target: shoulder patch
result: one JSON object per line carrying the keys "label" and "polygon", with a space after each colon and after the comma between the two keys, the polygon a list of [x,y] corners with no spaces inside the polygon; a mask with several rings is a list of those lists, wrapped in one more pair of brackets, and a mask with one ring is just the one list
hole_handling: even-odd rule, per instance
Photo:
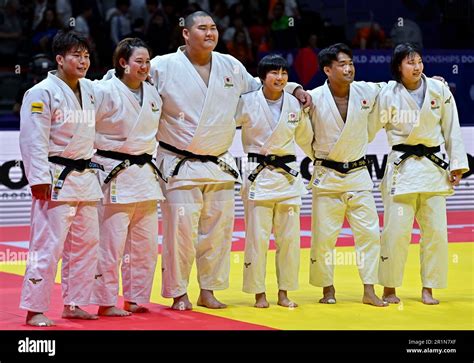
{"label": "shoulder patch", "polygon": [[42,102],[32,102],[31,105],[31,113],[36,113],[40,114],[43,113],[44,105],[44,103]]}

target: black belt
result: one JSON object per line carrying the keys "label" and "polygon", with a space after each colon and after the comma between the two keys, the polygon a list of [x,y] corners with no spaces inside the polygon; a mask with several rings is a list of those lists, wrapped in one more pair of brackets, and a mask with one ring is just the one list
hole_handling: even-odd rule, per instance
{"label": "black belt", "polygon": [[341,173],[345,174],[349,172],[354,169],[362,167],[368,167],[371,163],[365,156],[355,161],[347,162],[338,162],[330,160],[324,159],[316,158],[313,165],[327,167],[335,170]]}
{"label": "black belt", "polygon": [[47,159],[53,163],[65,166],[65,167],[59,176],[57,181],[54,187],[56,189],[62,189],[65,180],[69,173],[75,170],[82,172],[86,169],[97,169],[104,170],[103,166],[97,163],[91,161],[91,159],[71,159],[58,156],[51,156]]}
{"label": "black belt", "polygon": [[422,144],[414,145],[399,144],[392,146],[392,150],[398,151],[403,153],[394,164],[398,166],[405,160],[411,156],[426,157],[434,163],[440,167],[445,170],[449,167],[449,163],[436,156],[435,153],[440,151],[440,146],[428,147]]}
{"label": "black belt", "polygon": [[239,173],[232,168],[232,167],[216,156],[210,155],[201,155],[195,154],[185,150],[181,150],[176,148],[175,147],[164,142],[160,141],[159,143],[161,147],[176,154],[184,156],[178,163],[173,171],[172,176],[176,176],[178,173],[182,165],[186,160],[195,159],[202,161],[200,162],[205,162],[210,161],[214,163],[220,167],[224,171],[230,174],[237,179],[239,178]]}
{"label": "black belt", "polygon": [[152,155],[148,154],[132,155],[118,152],[102,150],[97,150],[96,154],[105,157],[116,160],[123,161],[113,169],[104,180],[105,184],[109,183],[117,174],[131,165],[136,164],[142,166],[145,164],[149,164],[156,173],[163,179],[161,173],[157,167],[152,161]]}
{"label": "black belt", "polygon": [[252,172],[248,177],[249,180],[253,182],[257,177],[260,172],[266,167],[270,165],[276,167],[281,168],[287,172],[294,177],[298,176],[299,172],[291,168],[286,164],[297,161],[295,155],[287,155],[279,156],[271,154],[269,155],[264,155],[253,153],[249,153],[248,156],[249,161],[254,161],[256,160],[259,164]]}

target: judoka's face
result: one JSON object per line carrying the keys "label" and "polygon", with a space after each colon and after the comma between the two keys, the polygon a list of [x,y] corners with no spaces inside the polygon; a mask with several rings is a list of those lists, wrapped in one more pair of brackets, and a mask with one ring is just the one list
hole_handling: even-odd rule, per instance
{"label": "judoka's face", "polygon": [[336,84],[334,83],[343,84],[350,84],[354,79],[355,73],[355,69],[352,58],[350,58],[346,53],[339,52],[337,55],[337,61],[333,61],[330,67],[324,67],[324,71],[328,78],[331,84]]}
{"label": "judoka's face", "polygon": [[56,60],[63,73],[69,77],[67,78],[73,78],[77,79],[85,77],[87,72],[90,65],[90,60],[88,51],[84,49],[79,49],[75,48],[68,51],[64,56],[60,55],[56,55]]}
{"label": "judoka's face", "polygon": [[217,44],[218,40],[218,31],[216,25],[211,17],[206,16],[202,17],[199,16],[194,19],[194,23],[190,29],[183,29],[183,36],[186,42],[186,45],[195,49],[195,50],[206,51],[208,52],[214,50]]}
{"label": "judoka's face", "polygon": [[149,74],[150,68],[150,56],[147,48],[139,47],[134,49],[127,62],[123,57],[119,61],[120,65],[124,68],[123,78],[133,83],[137,83],[142,82],[146,80]]}
{"label": "judoka's face", "polygon": [[267,89],[270,93],[281,93],[286,85],[288,81],[288,72],[282,69],[276,70],[272,70],[268,71],[264,80],[263,81],[263,87]]}
{"label": "judoka's face", "polygon": [[421,56],[417,53],[411,53],[403,59],[399,68],[401,76],[402,83],[414,84],[419,82],[421,78],[423,71],[424,67],[423,62]]}

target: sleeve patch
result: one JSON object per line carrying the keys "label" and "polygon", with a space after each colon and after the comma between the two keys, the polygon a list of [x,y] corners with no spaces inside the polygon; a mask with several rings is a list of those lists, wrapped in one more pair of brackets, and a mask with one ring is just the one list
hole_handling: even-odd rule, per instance
{"label": "sleeve patch", "polygon": [[44,103],[42,102],[32,102],[31,105],[31,113],[36,113],[41,114],[43,113]]}

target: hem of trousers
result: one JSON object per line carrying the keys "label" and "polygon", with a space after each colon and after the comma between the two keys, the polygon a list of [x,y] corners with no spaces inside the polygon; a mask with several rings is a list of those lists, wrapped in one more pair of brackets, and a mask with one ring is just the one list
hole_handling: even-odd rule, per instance
{"label": "hem of trousers", "polygon": [[187,294],[187,290],[183,290],[177,293],[166,292],[162,291],[161,296],[165,298],[176,298],[181,296],[185,294]]}
{"label": "hem of trousers", "polygon": [[20,304],[19,307],[20,309],[28,311],[40,313],[44,313],[48,311],[49,311],[49,307],[45,308],[40,308],[36,309],[29,307],[28,307],[25,305]]}
{"label": "hem of trousers", "polygon": [[376,284],[383,286],[383,287],[392,288],[398,288],[402,286],[402,283],[392,284],[386,284],[383,282],[379,280],[380,281]]}
{"label": "hem of trousers", "polygon": [[283,286],[278,286],[279,291],[280,290],[289,291],[295,291],[299,289],[299,286],[298,285],[294,285],[294,286],[287,287]]}
{"label": "hem of trousers", "polygon": [[63,301],[63,305],[78,306],[86,306],[91,305],[91,304],[90,300],[87,300],[87,302],[78,302],[74,301],[68,302],[65,300]]}
{"label": "hem of trousers", "polygon": [[92,300],[86,305],[90,305],[107,306],[116,306],[118,301],[118,299],[116,299],[115,302],[110,302],[110,303],[97,300]]}
{"label": "hem of trousers", "polygon": [[447,284],[426,284],[422,283],[423,286],[421,287],[436,289],[443,289],[447,288]]}
{"label": "hem of trousers", "polygon": [[257,294],[266,293],[266,289],[260,290],[262,289],[252,289],[242,288],[242,291],[249,294]]}
{"label": "hem of trousers", "polygon": [[379,284],[378,279],[374,279],[376,280],[369,280],[367,281],[361,280],[364,285],[366,284],[369,285],[375,285]]}
{"label": "hem of trousers", "polygon": [[227,282],[225,285],[213,286],[203,286],[200,284],[199,283],[199,288],[202,290],[206,290],[215,291],[224,290],[228,288],[229,288],[229,284]]}
{"label": "hem of trousers", "polygon": [[326,283],[322,284],[324,283],[315,282],[310,280],[309,283],[314,286],[319,287],[325,287],[334,285],[334,281],[333,281]]}
{"label": "hem of trousers", "polygon": [[124,295],[123,297],[125,302],[126,301],[132,302],[138,304],[145,304],[150,303],[150,297],[146,298],[148,297],[138,298],[140,297],[135,298],[126,296]]}

